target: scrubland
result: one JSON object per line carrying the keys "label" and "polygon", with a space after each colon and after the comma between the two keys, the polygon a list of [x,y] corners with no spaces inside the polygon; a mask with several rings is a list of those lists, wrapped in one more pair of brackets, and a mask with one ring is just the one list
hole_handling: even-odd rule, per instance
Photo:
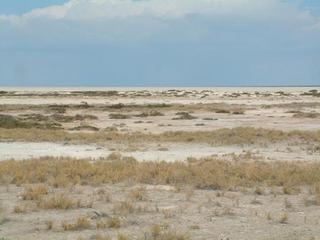
{"label": "scrubland", "polygon": [[[319,91],[310,89],[301,91],[280,91],[216,92],[212,90],[123,91],[21,92],[0,91],[0,142],[17,146],[23,142],[27,148],[20,158],[9,160],[11,152],[0,144],[0,240],[24,239],[129,240],[197,240],[209,239],[226,240],[269,239],[279,240],[290,239],[315,240],[320,238],[320,151]],[[60,146],[91,146],[84,156],[73,158],[63,151],[59,157],[54,157],[49,146]],[[41,154],[37,155],[29,149],[27,144],[36,142],[39,148],[45,141],[47,149],[37,149]],[[95,158],[95,151],[106,152]],[[71,150],[78,152],[79,148],[67,148]],[[184,158],[186,152],[194,153]],[[146,160],[140,156],[154,157]],[[204,151],[198,158],[197,151]]]}

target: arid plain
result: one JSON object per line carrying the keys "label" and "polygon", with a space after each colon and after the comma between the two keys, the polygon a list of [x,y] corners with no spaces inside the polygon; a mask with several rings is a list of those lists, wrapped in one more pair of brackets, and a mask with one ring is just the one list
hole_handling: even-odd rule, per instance
{"label": "arid plain", "polygon": [[0,94],[0,240],[30,239],[121,240],[181,240],[190,239],[245,240],[250,239],[267,240],[320,239],[320,88],[288,88],[126,89],[3,89]]}

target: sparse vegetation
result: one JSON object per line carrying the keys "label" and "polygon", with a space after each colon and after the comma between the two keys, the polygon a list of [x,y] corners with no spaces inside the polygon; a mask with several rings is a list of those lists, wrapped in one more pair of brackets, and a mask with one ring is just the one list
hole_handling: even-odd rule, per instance
{"label": "sparse vegetation", "polygon": [[296,144],[300,142],[320,142],[320,131],[301,131],[297,130],[288,132],[258,128],[244,127],[238,127],[240,128],[226,129],[220,129],[212,131],[198,131],[190,132],[184,131],[170,132],[166,132],[159,134],[154,134],[137,132],[131,133],[122,133],[115,131],[106,132],[86,133],[82,132],[78,133],[72,133],[60,130],[49,130],[33,129],[32,131],[24,129],[0,129],[0,138],[3,140],[38,141],[49,141],[54,142],[67,140],[72,142],[91,143],[96,143],[109,141],[111,140],[115,142],[152,142],[189,142],[208,143],[214,145],[254,144],[260,144],[269,142],[274,143],[284,141],[290,141]]}
{"label": "sparse vegetation", "polygon": [[144,239],[147,240],[189,240],[190,238],[188,234],[186,233],[179,232],[178,230],[172,230],[171,228],[167,229],[161,229],[163,228],[159,225],[153,225],[152,227],[151,225],[150,231],[144,234]]}
{"label": "sparse vegetation", "polygon": [[[312,185],[316,182],[320,182],[320,163],[314,163],[276,162],[268,163],[266,162],[228,161],[209,158],[187,163],[177,162],[170,163],[166,162],[139,162],[131,158],[123,158],[119,155],[113,158],[92,163],[86,160],[78,160],[67,158],[58,159],[52,158],[45,158],[38,160],[16,161],[6,161],[0,162],[0,175],[6,175],[11,176],[11,183],[16,184],[22,184],[32,182],[54,184],[56,179],[62,179],[71,184],[91,184],[112,183],[125,181],[129,179],[139,183],[180,185],[190,185],[201,189],[229,189],[238,186],[252,187],[258,184],[270,186],[286,186],[297,187],[303,185]],[[46,199],[42,203],[45,208],[70,208],[74,202],[61,195]],[[135,194],[140,198],[140,194]]]}
{"label": "sparse vegetation", "polygon": [[44,122],[40,122],[33,120],[32,121],[28,120],[20,119],[20,118],[9,115],[6,115],[0,114],[0,128],[7,129],[29,129],[33,128],[44,129],[61,129],[61,124],[54,122],[50,122],[48,121]]}
{"label": "sparse vegetation", "polygon": [[137,117],[145,118],[146,117],[162,116],[164,116],[164,114],[156,110],[152,110],[148,112],[144,112],[140,114],[134,115]]}
{"label": "sparse vegetation", "polygon": [[99,128],[93,126],[87,125],[82,125],[69,129],[72,131],[83,131],[81,130],[88,131],[99,131]]}
{"label": "sparse vegetation", "polygon": [[320,113],[314,112],[298,112],[292,115],[294,116],[292,117],[297,118],[320,118]]}

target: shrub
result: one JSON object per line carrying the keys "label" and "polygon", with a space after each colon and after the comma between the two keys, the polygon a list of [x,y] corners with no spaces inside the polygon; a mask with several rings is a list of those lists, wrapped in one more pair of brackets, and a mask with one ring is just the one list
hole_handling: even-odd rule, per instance
{"label": "shrub", "polygon": [[123,114],[117,113],[111,113],[110,115],[109,113],[109,118],[112,119],[127,119],[131,118],[131,116]]}
{"label": "shrub", "polygon": [[176,114],[176,115],[180,116],[172,119],[173,120],[191,120],[196,119],[198,118],[192,115],[187,112],[179,112],[177,113]]}

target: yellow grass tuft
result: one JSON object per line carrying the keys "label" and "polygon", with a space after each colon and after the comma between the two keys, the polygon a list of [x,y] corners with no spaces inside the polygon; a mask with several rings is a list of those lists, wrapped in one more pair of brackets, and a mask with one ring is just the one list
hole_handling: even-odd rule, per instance
{"label": "yellow grass tuft", "polygon": [[120,228],[121,226],[121,222],[119,218],[117,217],[111,217],[113,218],[105,219],[101,219],[97,221],[96,225],[97,229],[112,228]]}
{"label": "yellow grass tuft", "polygon": [[23,200],[40,200],[43,196],[48,194],[48,190],[46,186],[42,185],[37,185],[39,186],[32,186],[25,188],[25,189],[22,195]]}
{"label": "yellow grass tuft", "polygon": [[282,214],[279,221],[281,224],[288,224],[288,218],[289,220],[288,213],[287,214],[286,212]]}
{"label": "yellow grass tuft", "polygon": [[89,229],[91,228],[91,224],[90,220],[86,217],[81,217],[83,216],[79,217],[78,217],[74,223],[72,223],[62,222],[62,227],[64,230],[65,231],[76,231]]}
{"label": "yellow grass tuft", "polygon": [[141,187],[140,187],[136,189],[135,189],[130,192],[130,197],[134,200],[143,201],[147,200],[147,193],[145,188]]}
{"label": "yellow grass tuft", "polygon": [[57,195],[47,198],[45,198],[41,199],[38,203],[38,207],[44,209],[62,209],[64,210],[73,208],[76,206],[77,202],[72,199],[68,197],[63,194],[57,194]]}

